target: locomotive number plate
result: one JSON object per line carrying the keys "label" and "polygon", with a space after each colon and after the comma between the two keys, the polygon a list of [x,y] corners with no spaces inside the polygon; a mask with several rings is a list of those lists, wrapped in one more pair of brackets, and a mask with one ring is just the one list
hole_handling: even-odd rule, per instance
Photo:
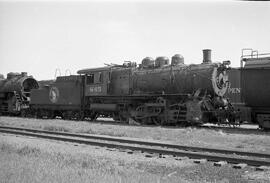
{"label": "locomotive number plate", "polygon": [[102,86],[94,86],[89,88],[90,93],[101,93],[102,92],[101,87]]}

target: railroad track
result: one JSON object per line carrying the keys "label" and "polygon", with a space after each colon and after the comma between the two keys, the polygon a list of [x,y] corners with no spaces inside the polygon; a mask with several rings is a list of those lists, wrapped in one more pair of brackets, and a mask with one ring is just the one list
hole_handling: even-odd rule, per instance
{"label": "railroad track", "polygon": [[177,157],[188,157],[192,159],[205,159],[209,161],[220,162],[226,162],[234,164],[244,164],[252,166],[270,166],[270,154],[256,153],[249,152],[228,150],[222,149],[217,149],[197,147],[183,146],[179,145],[154,142],[143,141],[124,138],[106,136],[96,135],[88,135],[82,134],[61,132],[49,131],[33,129],[12,127],[10,126],[0,126],[0,132],[18,135],[28,136],[46,139],[75,143],[98,146],[117,149],[123,150],[124,149],[134,151],[138,151],[146,153],[162,155],[171,155]]}

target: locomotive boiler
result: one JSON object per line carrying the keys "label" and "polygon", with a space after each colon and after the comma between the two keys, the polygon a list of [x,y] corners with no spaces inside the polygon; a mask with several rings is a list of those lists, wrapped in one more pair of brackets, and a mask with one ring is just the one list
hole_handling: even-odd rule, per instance
{"label": "locomotive boiler", "polygon": [[[168,59],[164,57],[159,57],[156,59],[159,64],[156,68],[152,69],[148,67],[143,66],[143,69],[140,69],[133,72],[133,86],[136,93],[159,93],[174,94],[179,93],[186,94],[190,94],[194,92],[199,89],[204,90],[207,94],[214,95],[223,96],[227,90],[228,78],[226,71],[227,71],[227,66],[223,64],[212,63],[210,56],[210,50],[204,50],[206,56],[202,64],[194,64],[188,65],[184,64],[183,57],[179,55],[172,56],[172,63],[170,66],[168,63]],[[161,61],[163,64],[159,65]]]}
{"label": "locomotive boiler", "polygon": [[26,72],[18,73],[12,73],[12,72],[7,74],[7,78],[2,77],[0,80],[0,113],[7,114],[20,114],[21,110],[21,109],[26,108],[29,106],[30,96],[30,91],[33,89],[38,88],[38,83],[32,76],[28,76]]}

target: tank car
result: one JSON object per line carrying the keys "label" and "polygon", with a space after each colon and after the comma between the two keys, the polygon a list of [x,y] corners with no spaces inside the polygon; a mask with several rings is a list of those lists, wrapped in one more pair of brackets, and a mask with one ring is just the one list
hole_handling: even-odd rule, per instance
{"label": "tank car", "polygon": [[[257,123],[262,128],[270,128],[270,97],[269,93],[270,89],[270,83],[268,79],[270,75],[270,54],[258,54],[258,51],[251,49],[242,49],[242,55],[240,61],[241,68],[233,68],[228,71],[229,81],[229,86],[225,96],[229,98],[232,104],[239,114],[239,118],[240,122]],[[245,53],[250,52],[247,54]]]}
{"label": "tank car", "polygon": [[252,123],[251,114],[251,108],[247,106],[244,100],[243,95],[244,92],[242,87],[241,86],[241,68],[232,68],[229,70],[228,71],[229,85],[227,90],[224,96],[228,98],[233,106],[237,114],[237,119],[239,122],[240,123]]}
{"label": "tank car", "polygon": [[0,80],[0,113],[3,114],[20,114],[21,110],[22,109],[27,108],[29,107],[30,97],[30,91],[35,88],[39,87],[38,83],[32,76],[28,76],[26,72],[18,73],[12,73],[12,72],[7,74],[7,78],[2,77]]}
{"label": "tank car", "polygon": [[[242,97],[247,107],[251,107],[251,116],[253,121],[259,124],[260,128],[270,129],[270,80],[267,78],[270,78],[270,53],[262,54],[258,54],[258,51],[250,49],[243,49],[241,59],[241,87],[243,92]],[[248,55],[244,55],[247,50],[251,53]]]}

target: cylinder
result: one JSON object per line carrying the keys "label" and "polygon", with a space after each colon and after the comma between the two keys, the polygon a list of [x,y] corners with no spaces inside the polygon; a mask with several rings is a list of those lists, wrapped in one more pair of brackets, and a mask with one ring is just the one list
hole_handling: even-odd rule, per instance
{"label": "cylinder", "polygon": [[203,52],[203,63],[212,63],[211,58],[211,49],[204,49]]}

